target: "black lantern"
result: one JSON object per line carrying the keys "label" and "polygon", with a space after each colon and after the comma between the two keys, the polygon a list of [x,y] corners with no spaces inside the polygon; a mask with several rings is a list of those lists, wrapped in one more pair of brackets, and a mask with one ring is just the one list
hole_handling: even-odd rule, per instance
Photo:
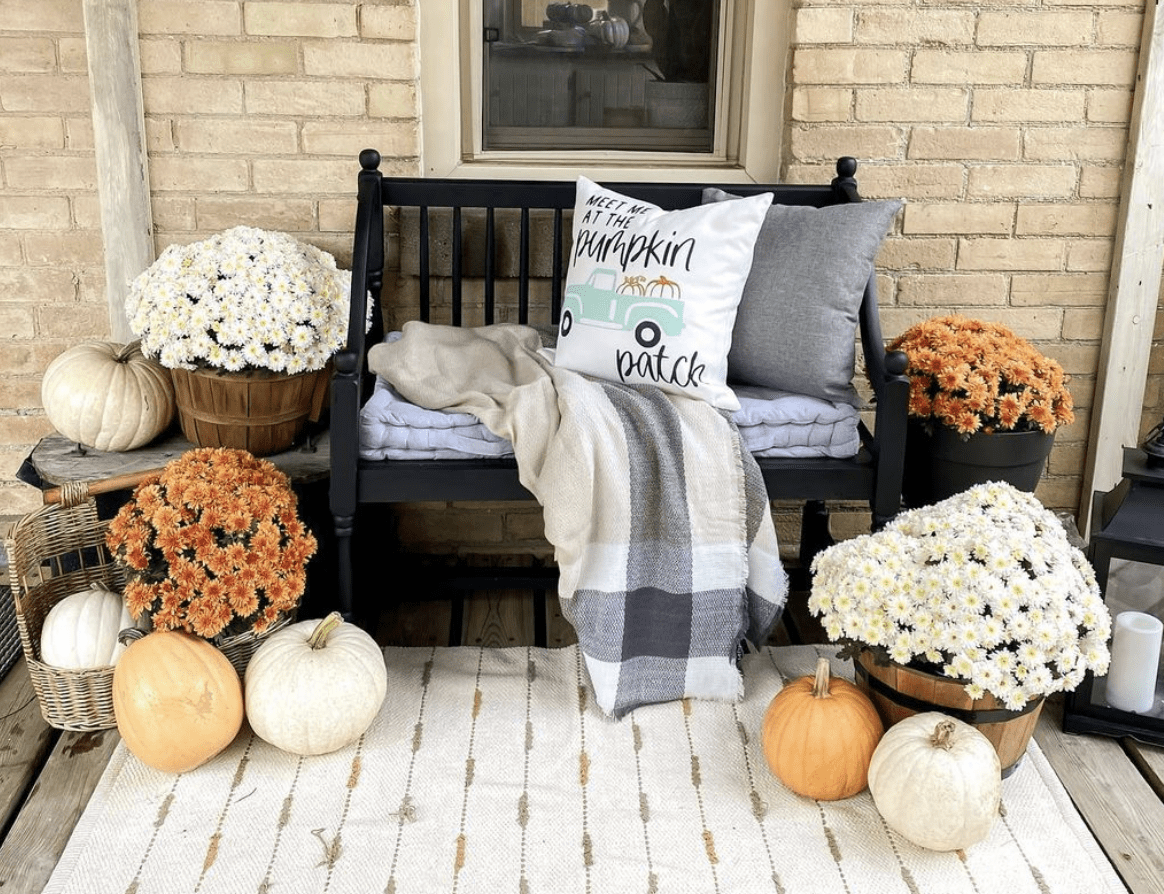
{"label": "black lantern", "polygon": [[1089,673],[1078,689],[1066,698],[1063,722],[1064,731],[1132,737],[1153,744],[1164,744],[1164,676],[1161,665],[1161,633],[1164,623],[1164,464],[1155,455],[1140,448],[1124,448],[1123,479],[1112,491],[1094,494],[1088,552],[1106,603],[1113,617],[1112,664],[1104,678]]}

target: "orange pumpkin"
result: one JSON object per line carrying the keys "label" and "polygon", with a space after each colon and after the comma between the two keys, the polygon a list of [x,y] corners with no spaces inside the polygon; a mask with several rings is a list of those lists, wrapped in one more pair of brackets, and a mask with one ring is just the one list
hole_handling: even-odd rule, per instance
{"label": "orange pumpkin", "polygon": [[244,718],[242,684],[230,661],[208,641],[181,631],[155,631],[130,643],[114,669],[112,699],[117,728],[129,750],[146,764],[162,771],[177,773],[194,769],[218,754],[236,737]]}
{"label": "orange pumpkin", "polygon": [[782,783],[798,794],[819,800],[836,800],[851,797],[865,789],[871,756],[885,729],[871,700],[852,683],[830,676],[828,658],[818,658],[816,675],[803,677],[785,686],[772,700],[765,714],[762,729],[762,746],[770,770]]}

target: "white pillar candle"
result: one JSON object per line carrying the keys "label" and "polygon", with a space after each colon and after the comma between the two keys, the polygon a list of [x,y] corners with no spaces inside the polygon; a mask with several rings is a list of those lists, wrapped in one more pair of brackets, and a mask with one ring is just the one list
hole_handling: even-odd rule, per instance
{"label": "white pillar candle", "polygon": [[1150,711],[1154,704],[1164,625],[1159,618],[1141,612],[1127,611],[1117,615],[1114,620],[1110,667],[1106,683],[1106,699],[1111,707],[1127,712],[1144,713]]}

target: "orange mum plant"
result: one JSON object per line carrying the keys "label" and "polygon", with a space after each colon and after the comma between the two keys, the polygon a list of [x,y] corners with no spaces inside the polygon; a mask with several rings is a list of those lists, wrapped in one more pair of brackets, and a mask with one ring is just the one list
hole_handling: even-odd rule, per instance
{"label": "orange mum plant", "polygon": [[930,319],[909,328],[890,343],[889,348],[906,352],[910,381],[909,416],[920,419],[931,434],[935,425],[945,426],[965,437],[978,432],[1039,430],[1048,433],[1074,420],[1072,396],[1066,385],[1068,378],[1058,363],[1001,324],[970,319],[955,315]]}
{"label": "orange mum plant", "polygon": [[227,448],[198,448],[187,452],[141,483],[110,524],[105,540],[116,561],[128,571],[125,602],[133,618],[148,615],[155,629],[183,629],[205,638],[251,630],[261,632],[297,606],[306,586],[306,565],[318,543],[297,516],[297,500],[286,475],[268,461],[257,459],[247,451]]}

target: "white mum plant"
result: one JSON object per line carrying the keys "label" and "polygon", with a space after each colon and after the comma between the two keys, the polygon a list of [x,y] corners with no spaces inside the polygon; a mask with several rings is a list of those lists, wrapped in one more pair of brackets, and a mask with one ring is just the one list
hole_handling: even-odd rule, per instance
{"label": "white mum plant", "polygon": [[814,561],[809,609],[820,617],[828,637],[852,650],[866,647],[882,657],[964,681],[972,699],[991,693],[1009,709],[1019,710],[1028,700],[1077,687],[1087,671],[1106,675],[1109,662],[1110,614],[1101,597],[1094,571],[1081,550],[1071,544],[1060,521],[1034,497],[1005,483],[993,482],[976,486],[939,503],[904,512],[878,532],[839,542],[820,553]]}
{"label": "white mum plant", "polygon": [[125,304],[131,330],[141,338],[143,351],[168,368],[193,369],[204,365],[228,370],[265,369],[291,374],[323,368],[333,353],[343,345],[346,333],[351,272],[337,269],[334,256],[285,234],[241,225],[196,243],[169,246],[131,285]]}

